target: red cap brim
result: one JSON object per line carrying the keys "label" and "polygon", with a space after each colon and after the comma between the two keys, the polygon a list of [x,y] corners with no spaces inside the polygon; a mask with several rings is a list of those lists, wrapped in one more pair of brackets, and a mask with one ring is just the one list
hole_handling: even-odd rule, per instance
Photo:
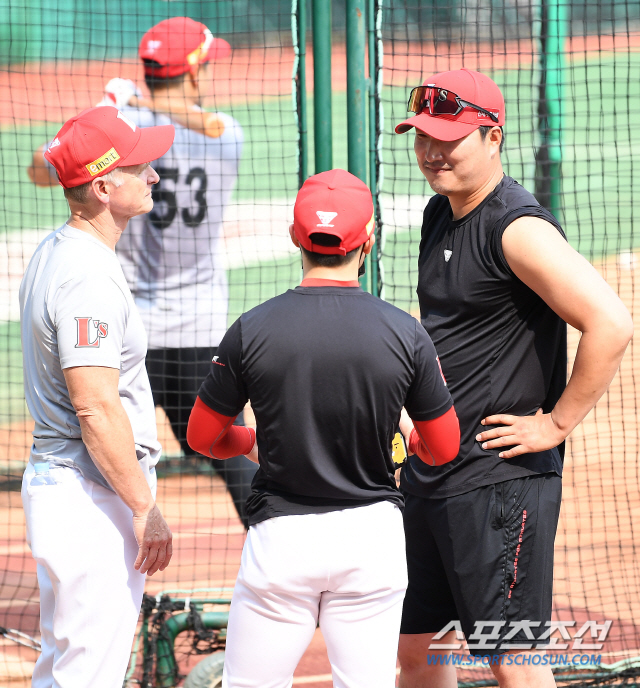
{"label": "red cap brim", "polygon": [[118,167],[136,165],[154,161],[163,156],[170,148],[173,143],[175,135],[175,129],[173,125],[164,125],[140,129],[141,134],[138,142],[130,153],[123,159],[118,161]]}
{"label": "red cap brim", "polygon": [[434,138],[443,141],[452,141],[460,139],[466,136],[480,127],[482,123],[472,124],[450,120],[441,115],[433,116],[426,113],[421,113],[410,118],[399,124],[395,128],[395,132],[399,134],[405,133],[414,127]]}

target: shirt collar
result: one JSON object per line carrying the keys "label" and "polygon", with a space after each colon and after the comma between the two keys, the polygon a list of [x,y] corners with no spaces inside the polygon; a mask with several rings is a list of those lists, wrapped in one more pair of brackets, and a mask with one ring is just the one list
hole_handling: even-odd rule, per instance
{"label": "shirt collar", "polygon": [[304,278],[300,285],[302,287],[322,287],[326,286],[337,287],[359,287],[360,285],[359,280],[344,281],[313,278]]}

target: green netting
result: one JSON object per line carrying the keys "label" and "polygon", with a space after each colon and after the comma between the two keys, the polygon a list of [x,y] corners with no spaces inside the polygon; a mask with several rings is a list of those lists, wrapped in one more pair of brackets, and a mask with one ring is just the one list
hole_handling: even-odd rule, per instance
{"label": "green netting", "polygon": [[[231,199],[226,203],[221,227],[214,219],[225,199],[208,198],[207,213],[198,226],[182,226],[187,241],[177,248],[185,276],[196,257],[189,241],[193,231],[204,236],[205,250],[215,254],[217,278],[228,284],[228,296],[216,297],[228,305],[228,313],[218,325],[224,329],[247,309],[295,285],[300,277],[300,260],[287,234],[298,184],[298,133],[292,98],[292,78],[295,58],[291,35],[291,2],[190,0],[182,3],[145,0],[97,5],[73,0],[0,0],[0,313],[0,627],[39,637],[38,595],[35,563],[26,544],[20,493],[21,476],[29,456],[32,424],[24,400],[18,300],[18,290],[23,272],[40,240],[67,220],[68,208],[60,186],[36,187],[26,174],[36,149],[52,139],[65,120],[102,99],[106,82],[115,77],[131,79],[148,96],[137,51],[142,34],[158,21],[184,15],[202,22],[232,45],[232,55],[213,63],[207,82],[201,85],[205,109],[234,117],[242,131],[244,143]],[[223,480],[206,461],[184,455],[162,411],[158,410],[158,428],[164,451],[159,467],[158,501],[175,535],[174,563],[163,573],[148,579],[147,592],[153,596],[166,589],[206,589],[205,598],[215,598],[234,584],[245,530]],[[169,171],[161,185],[164,195],[155,194],[158,215],[181,217],[186,210],[195,218],[201,181],[185,181],[188,170],[206,168],[206,153],[193,143],[179,172]],[[0,635],[0,685],[29,678],[38,652]],[[155,350],[160,351],[159,376],[171,387],[183,374],[170,367],[175,350],[191,347],[156,341]],[[192,644],[194,634],[186,634],[177,644],[178,675],[185,675],[199,658]],[[139,643],[129,678],[133,685],[141,680],[146,653]],[[238,489],[240,479],[247,490],[246,476],[226,474],[226,483]],[[208,189],[220,188],[221,179],[208,173]],[[196,390],[201,380],[190,372],[189,385]],[[151,683],[155,685],[155,660],[151,660]],[[158,398],[162,406],[173,405],[173,400]],[[174,230],[168,221],[162,237]]]}
{"label": "green netting", "polygon": [[[229,287],[228,325],[243,311],[297,283],[300,275],[299,259],[286,236],[298,183],[298,122],[291,95],[295,55],[291,33],[290,0],[117,1],[98,6],[76,0],[0,0],[0,547],[0,625],[38,638],[38,601],[34,563],[25,544],[19,486],[30,443],[30,422],[24,401],[17,294],[22,273],[39,240],[66,220],[67,208],[60,187],[36,188],[25,173],[35,149],[52,137],[67,118],[100,100],[105,83],[114,77],[132,78],[144,89],[136,48],[143,32],[163,18],[186,15],[203,22],[233,45],[232,57],[215,68],[205,107],[232,115],[244,129],[245,143],[233,196],[226,209],[221,252]],[[431,193],[413,160],[410,135],[395,136],[392,126],[406,117],[407,91],[435,72],[465,66],[487,72],[503,89],[507,105],[505,165],[507,172],[548,203],[549,171],[539,154],[549,130],[540,89],[545,77],[544,44],[549,32],[546,4],[531,1],[389,0],[380,5],[382,38],[379,135],[380,279],[383,298],[416,314],[417,253],[423,209]],[[638,238],[633,226],[639,210],[637,173],[640,165],[640,3],[596,0],[566,3],[563,79],[561,206],[563,224],[574,247],[595,264],[634,312]],[[609,393],[571,439],[565,477],[565,494],[556,551],[554,612],[557,619],[613,621],[607,641],[594,653],[616,670],[591,676],[597,686],[635,672],[619,662],[640,655],[640,631],[636,619],[640,597],[637,548],[638,485],[637,356],[631,348]],[[204,462],[185,461],[163,418],[159,420],[166,451],[161,466],[159,501],[177,535],[175,561],[163,575],[149,580],[148,593],[176,589],[214,598],[234,583],[244,531],[223,483]],[[344,75],[344,0],[333,1],[334,52],[334,165],[346,168],[346,101]],[[37,652],[5,639],[0,652],[0,686],[30,675]],[[197,660],[190,635],[177,650],[181,674]],[[487,670],[459,673],[465,683],[491,680]],[[308,74],[308,132],[313,132],[313,81]],[[130,679],[141,679],[143,648],[139,644]],[[309,150],[309,171],[315,158]]]}
{"label": "green netting", "polygon": [[[382,297],[411,312],[419,314],[416,292],[418,251],[423,210],[432,193],[416,164],[411,135],[394,135],[393,126],[407,117],[406,104],[410,89],[437,72],[466,67],[487,73],[500,85],[506,100],[505,150],[502,156],[506,173],[522,183],[548,207],[555,203],[571,244],[596,266],[637,318],[636,284],[640,235],[635,226],[639,213],[640,118],[640,7],[636,2],[480,2],[444,0],[432,3],[410,0],[382,3],[383,70],[381,143],[379,156],[383,180],[379,199],[382,210]],[[564,478],[564,495],[555,556],[554,618],[576,620],[578,627],[584,619],[613,620],[608,638],[598,650],[604,665],[640,655],[640,627],[637,622],[640,581],[637,568],[638,444],[637,354],[631,346],[608,393],[570,438]],[[562,90],[560,128],[560,193],[554,200],[550,195],[553,171],[545,161],[545,147],[554,121],[549,118],[549,91],[544,88],[554,64],[559,64]],[[612,673],[592,677],[595,685],[637,681],[625,663]],[[559,27],[551,22],[554,7],[563,13],[561,50],[556,63],[546,54]],[[574,354],[578,333],[570,332],[570,353]],[[578,672],[573,681],[588,680]],[[474,679],[469,673],[461,675],[466,682]],[[483,681],[492,677],[487,669]]]}

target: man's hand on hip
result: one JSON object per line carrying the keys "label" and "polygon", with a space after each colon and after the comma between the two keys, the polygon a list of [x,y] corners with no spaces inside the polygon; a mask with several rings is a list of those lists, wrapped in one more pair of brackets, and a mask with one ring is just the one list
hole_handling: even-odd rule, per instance
{"label": "man's hand on hip", "polygon": [[550,449],[559,445],[566,437],[565,433],[556,425],[551,414],[544,414],[540,408],[534,416],[517,416],[505,414],[494,415],[487,417],[481,421],[483,425],[497,425],[501,426],[476,435],[476,440],[482,443],[482,449],[493,449],[505,446],[512,446],[512,448],[499,454],[500,458],[509,459],[522,454],[538,452]]}
{"label": "man's hand on hip", "polygon": [[163,571],[170,562],[172,555],[172,534],[158,507],[154,504],[148,512],[133,516],[133,523],[134,533],[139,546],[138,555],[133,568],[151,576],[158,570]]}

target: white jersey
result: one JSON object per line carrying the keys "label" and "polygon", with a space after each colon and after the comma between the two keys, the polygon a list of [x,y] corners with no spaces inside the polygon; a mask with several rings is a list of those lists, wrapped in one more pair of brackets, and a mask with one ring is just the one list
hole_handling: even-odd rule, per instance
{"label": "white jersey", "polygon": [[93,462],[81,437],[80,425],[71,402],[63,372],[67,367],[96,366],[119,369],[119,396],[131,424],[138,459],[151,467],[157,463],[162,449],[158,443],[153,399],[145,366],[146,336],[143,324],[115,253],[100,241],[79,229],[65,225],[43,240],[30,261],[20,287],[21,328],[25,392],[28,408],[35,421],[34,438],[30,459],[32,463],[47,461],[54,465],[78,468],[85,477],[111,489]]}
{"label": "white jersey", "polygon": [[[242,128],[233,118],[222,113],[216,113],[226,127],[220,138],[211,138],[173,123],[176,131],[173,146],[162,158],[153,164],[161,179],[153,188],[154,208],[149,214],[133,218],[119,241],[116,251],[146,328],[150,349],[218,346],[227,328],[228,288],[222,257],[222,219],[236,181],[243,140]],[[154,114],[149,109],[123,108],[123,114],[141,128],[172,123],[168,117]]]}

